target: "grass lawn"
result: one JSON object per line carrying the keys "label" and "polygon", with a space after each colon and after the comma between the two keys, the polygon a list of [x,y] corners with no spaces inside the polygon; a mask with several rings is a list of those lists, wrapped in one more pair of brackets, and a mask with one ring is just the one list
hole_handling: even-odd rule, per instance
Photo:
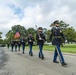
{"label": "grass lawn", "polygon": [[[72,53],[76,53],[76,44],[64,44],[63,47],[61,45],[61,51],[64,52]],[[44,45],[43,50],[52,51],[54,51],[55,47],[51,45]],[[33,46],[33,50],[39,50],[38,46]],[[28,45],[27,47],[26,45],[26,49],[29,49]]]}

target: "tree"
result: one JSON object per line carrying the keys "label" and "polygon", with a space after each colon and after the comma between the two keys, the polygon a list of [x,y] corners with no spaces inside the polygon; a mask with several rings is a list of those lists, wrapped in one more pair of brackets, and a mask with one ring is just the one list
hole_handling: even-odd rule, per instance
{"label": "tree", "polygon": [[73,27],[70,27],[66,29],[64,33],[66,38],[68,41],[68,42],[72,42],[75,41],[76,37],[76,33],[74,28],[73,30]]}
{"label": "tree", "polygon": [[[68,28],[69,24],[65,23],[62,19],[59,23],[60,23],[60,28],[63,29],[63,30]],[[53,23],[49,26],[54,26],[54,21]],[[56,19],[56,21],[57,21],[57,20]],[[58,21],[59,21],[59,20],[58,19]]]}
{"label": "tree", "polygon": [[46,35],[47,42],[50,42],[49,37],[50,39],[51,30],[47,30],[47,37]]}
{"label": "tree", "polygon": [[11,30],[9,30],[6,35],[6,39],[7,41],[6,42],[8,43],[12,40],[10,39],[14,39],[14,32]]}
{"label": "tree", "polygon": [[0,38],[2,38],[1,34],[3,33],[1,31],[0,33]]}
{"label": "tree", "polygon": [[60,26],[63,30],[64,29],[68,28],[69,24],[65,23],[64,21],[60,21]]}
{"label": "tree", "polygon": [[43,32],[46,36],[47,34],[47,29],[45,28],[43,28]]}
{"label": "tree", "polygon": [[0,44],[4,43],[3,42],[2,35],[1,37],[2,33],[1,31],[0,33]]}
{"label": "tree", "polygon": [[18,25],[14,25],[13,27],[12,25],[12,30],[15,35],[17,29],[19,30],[17,31],[21,34],[20,35],[24,37],[28,34],[27,31],[24,26]]}
{"label": "tree", "polygon": [[35,33],[36,35],[36,30],[33,28],[28,28],[27,30],[28,34],[31,33],[32,33],[33,37]]}
{"label": "tree", "polygon": [[25,37],[27,34],[27,30],[25,29],[26,28],[20,25],[15,25],[10,28],[12,29],[8,31],[6,35],[7,43],[8,43],[12,40],[10,39],[14,39],[14,36],[18,28],[18,32],[19,32],[21,36]]}

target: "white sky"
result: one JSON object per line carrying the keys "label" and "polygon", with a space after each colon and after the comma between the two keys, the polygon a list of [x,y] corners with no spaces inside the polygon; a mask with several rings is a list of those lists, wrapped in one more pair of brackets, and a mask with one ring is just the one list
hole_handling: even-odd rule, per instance
{"label": "white sky", "polygon": [[62,20],[71,26],[75,29],[76,29],[76,23],[75,18],[76,20],[75,16],[76,18],[76,0],[0,0],[0,31],[3,32],[3,35],[2,35],[4,39],[6,33],[10,30],[13,25],[15,25],[19,24],[25,27],[26,29],[30,27],[34,27],[35,29],[35,23],[38,27],[40,26],[45,28],[49,28],[50,29],[49,25],[54,21],[57,20]]}

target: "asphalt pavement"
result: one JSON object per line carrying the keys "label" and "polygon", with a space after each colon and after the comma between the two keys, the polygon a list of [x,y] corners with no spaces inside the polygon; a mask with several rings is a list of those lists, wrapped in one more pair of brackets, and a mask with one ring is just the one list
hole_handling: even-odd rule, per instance
{"label": "asphalt pavement", "polygon": [[1,66],[0,71],[0,75],[76,75],[76,54],[63,53],[64,58],[68,65],[64,67],[60,65],[62,64],[58,63],[54,63],[52,62],[53,58],[53,52],[49,51],[43,51],[45,58],[44,60],[43,60],[39,58],[38,57],[38,52],[40,51],[36,50],[33,51],[34,55],[35,56],[29,56],[29,50],[25,50],[25,54],[22,54],[22,51],[12,52],[11,49],[7,49],[6,47],[0,47],[0,68]]}
{"label": "asphalt pavement", "polygon": [[0,70],[1,68],[1,67],[5,65],[4,62],[8,61],[7,60],[7,56],[4,51],[3,48],[0,48]]}

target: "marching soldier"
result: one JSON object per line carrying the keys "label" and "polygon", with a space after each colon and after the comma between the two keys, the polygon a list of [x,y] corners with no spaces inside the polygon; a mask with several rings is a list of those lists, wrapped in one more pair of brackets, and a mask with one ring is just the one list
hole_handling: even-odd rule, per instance
{"label": "marching soldier", "polygon": [[18,42],[19,41],[15,40],[15,51],[17,51]]}
{"label": "marching soldier", "polygon": [[29,49],[30,47],[29,55],[33,56],[32,48],[34,40],[34,38],[30,32],[29,35],[27,39],[28,41]]}
{"label": "marching soldier", "polygon": [[25,47],[26,43],[26,39],[22,37],[20,40],[22,47],[23,52],[22,53],[24,54]]}
{"label": "marching soldier", "polygon": [[20,52],[20,49],[21,43],[19,39],[18,44],[18,49]]}
{"label": "marching soldier", "polygon": [[54,23],[55,27],[52,28],[51,32],[52,32],[50,36],[50,42],[52,39],[52,45],[55,45],[55,49],[53,62],[55,63],[59,63],[57,60],[57,56],[59,56],[60,61],[62,65],[63,66],[68,64],[66,62],[65,64],[64,58],[61,51],[60,47],[61,43],[61,39],[62,37],[65,41],[65,38],[60,28],[59,27],[59,21],[57,19]]}
{"label": "marching soldier", "polygon": [[11,48],[13,53],[14,45],[14,40],[10,40],[12,41],[10,42],[11,44]]}
{"label": "marching soldier", "polygon": [[39,58],[45,59],[44,58],[44,56],[42,51],[44,43],[44,42],[46,39],[44,33],[42,31],[42,27],[39,27],[38,30],[38,32],[36,36],[37,43],[39,46],[39,51],[40,49],[39,54]]}

